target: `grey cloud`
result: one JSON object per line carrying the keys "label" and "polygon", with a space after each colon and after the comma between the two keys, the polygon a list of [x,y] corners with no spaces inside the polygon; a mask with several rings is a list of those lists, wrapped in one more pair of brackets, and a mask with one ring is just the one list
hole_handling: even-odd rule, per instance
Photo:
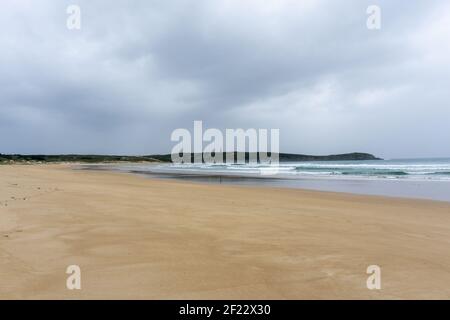
{"label": "grey cloud", "polygon": [[286,152],[327,153],[357,151],[372,152],[385,157],[450,156],[450,149],[446,148],[450,134],[446,121],[450,116],[448,87],[449,83],[449,32],[450,6],[444,1],[401,3],[390,1],[379,1],[382,12],[382,30],[367,31],[365,10],[371,1],[245,1],[130,1],[78,0],[82,13],[82,31],[68,31],[65,25],[67,1],[19,1],[5,0],[0,14],[0,37],[2,44],[0,55],[0,152],[43,153],[78,152],[145,154],[167,152],[171,149],[170,132],[179,127],[192,128],[192,120],[203,120],[206,127],[231,128],[242,127],[281,128],[281,147]]}

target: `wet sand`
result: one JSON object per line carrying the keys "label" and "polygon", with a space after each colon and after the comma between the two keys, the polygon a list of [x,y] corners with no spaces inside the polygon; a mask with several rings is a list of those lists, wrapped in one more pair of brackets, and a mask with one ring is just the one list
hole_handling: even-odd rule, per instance
{"label": "wet sand", "polygon": [[[0,299],[110,299],[117,298],[132,299],[348,299],[419,299],[450,298],[450,203],[423,200],[403,199],[278,188],[203,184],[152,179],[122,173],[73,170],[70,165],[2,165],[0,169]],[[66,267],[73,264],[81,266],[82,290],[67,290],[66,285]],[[381,267],[382,290],[368,290],[366,286],[366,267],[375,264]]]}

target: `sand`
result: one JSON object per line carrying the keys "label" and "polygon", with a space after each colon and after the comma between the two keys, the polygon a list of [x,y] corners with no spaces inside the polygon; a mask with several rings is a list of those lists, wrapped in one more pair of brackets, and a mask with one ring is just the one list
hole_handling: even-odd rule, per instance
{"label": "sand", "polygon": [[[450,203],[429,201],[261,187],[211,185],[152,179],[123,173],[75,170],[67,165],[0,165],[0,299],[318,299],[421,299],[450,298]],[[67,290],[66,285],[68,265],[80,265],[82,290]],[[368,265],[379,265],[381,269],[381,290],[369,290],[366,286]]]}

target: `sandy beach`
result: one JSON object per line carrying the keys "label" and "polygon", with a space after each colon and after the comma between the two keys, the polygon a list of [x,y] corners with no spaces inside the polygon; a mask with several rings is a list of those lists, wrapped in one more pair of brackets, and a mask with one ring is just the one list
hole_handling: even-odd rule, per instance
{"label": "sandy beach", "polygon": [[[213,185],[151,179],[124,173],[74,170],[70,165],[2,165],[0,169],[0,299],[116,299],[400,299],[450,299],[450,203],[275,188]],[[82,274],[82,290],[66,289],[66,267],[74,264],[80,266]],[[366,268],[373,264],[381,266],[382,290],[368,290],[366,286]]]}

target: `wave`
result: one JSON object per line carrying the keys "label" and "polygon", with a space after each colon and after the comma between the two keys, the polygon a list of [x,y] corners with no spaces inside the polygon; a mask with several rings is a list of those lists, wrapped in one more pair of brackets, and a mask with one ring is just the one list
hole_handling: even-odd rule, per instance
{"label": "wave", "polygon": [[287,162],[276,164],[258,164],[254,163],[240,164],[229,164],[225,163],[209,164],[204,164],[162,165],[159,167],[152,167],[149,171],[171,172],[177,174],[187,173],[192,174],[205,174],[254,176],[273,172],[273,177],[293,179],[302,179],[305,177],[325,177],[347,179],[355,178],[362,179],[389,179],[422,180],[450,181],[450,159],[435,161],[428,160],[420,161],[416,160],[412,161],[407,160],[403,161],[398,160],[392,161],[378,161],[374,162],[368,161],[306,162]]}
{"label": "wave", "polygon": [[341,167],[312,167],[298,166],[293,169],[298,172],[305,173],[311,172],[312,173],[320,173],[324,174],[326,173],[331,174],[354,175],[384,176],[386,175],[401,176],[405,176],[411,174],[407,172],[402,170],[379,169],[377,168],[366,168],[362,169],[361,167],[349,167],[345,168]]}
{"label": "wave", "polygon": [[390,176],[388,175],[397,176],[405,176],[409,175],[409,173],[402,171],[379,170],[378,170],[374,171],[357,171],[345,172],[341,172],[341,174],[346,175],[367,175],[386,176]]}

